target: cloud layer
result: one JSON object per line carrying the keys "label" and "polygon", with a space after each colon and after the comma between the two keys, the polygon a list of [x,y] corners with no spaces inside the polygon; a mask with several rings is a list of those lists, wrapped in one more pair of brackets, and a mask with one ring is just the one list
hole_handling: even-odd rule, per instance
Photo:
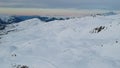
{"label": "cloud layer", "polygon": [[16,8],[20,7],[25,8],[25,7],[34,8],[68,8],[83,9],[118,9],[119,10],[120,9],[119,4],[120,6],[120,0],[0,0],[0,7],[18,7]]}

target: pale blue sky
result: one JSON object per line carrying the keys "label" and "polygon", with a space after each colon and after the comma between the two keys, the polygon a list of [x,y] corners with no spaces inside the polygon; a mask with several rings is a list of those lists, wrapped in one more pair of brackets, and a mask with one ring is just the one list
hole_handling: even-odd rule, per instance
{"label": "pale blue sky", "polygon": [[59,9],[60,8],[64,9],[68,8],[77,9],[107,9],[114,10],[112,9],[116,10],[120,10],[120,6],[119,8],[120,4],[120,0],[0,0],[0,7],[10,7],[15,8],[13,7],[20,8],[29,8],[27,7],[32,8],[50,8],[55,9],[55,8]]}

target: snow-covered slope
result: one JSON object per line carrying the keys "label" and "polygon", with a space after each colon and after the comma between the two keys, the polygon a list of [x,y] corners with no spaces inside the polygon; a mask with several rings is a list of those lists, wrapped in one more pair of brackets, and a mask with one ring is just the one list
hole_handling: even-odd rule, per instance
{"label": "snow-covered slope", "polygon": [[11,32],[10,31],[7,35],[3,35],[1,39],[0,40],[0,68],[14,68],[21,67],[24,65],[28,66],[30,68],[120,68],[120,53],[119,55],[120,49],[120,15],[113,15],[111,16],[100,16],[94,17],[90,16],[82,18],[78,18],[62,21],[54,21],[46,23],[44,23],[38,19],[37,18],[14,24],[15,27],[10,29],[16,30]]}

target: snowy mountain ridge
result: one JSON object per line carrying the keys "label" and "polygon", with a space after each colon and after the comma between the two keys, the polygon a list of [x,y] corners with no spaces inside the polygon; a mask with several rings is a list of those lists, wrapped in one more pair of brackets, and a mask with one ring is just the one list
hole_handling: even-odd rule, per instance
{"label": "snowy mountain ridge", "polygon": [[67,17],[63,17],[65,18],[61,17],[49,17],[45,16],[47,17],[43,16],[21,16],[17,15],[13,16],[6,15],[2,15],[1,17],[0,15],[0,24],[9,24],[21,22],[27,20],[35,18],[37,18],[44,22],[47,22],[57,20],[61,20],[70,19]]}
{"label": "snowy mountain ridge", "polygon": [[29,67],[30,68],[120,68],[120,54],[119,56],[120,48],[120,16],[118,13],[117,15],[107,16],[95,16],[97,17],[90,16],[79,18],[58,21],[58,20],[45,23],[36,18],[29,20],[23,21],[25,22],[16,23],[15,22],[14,27],[10,28],[16,31],[9,32],[8,34],[2,36],[0,45],[0,66],[3,68],[18,68],[16,67],[23,68],[18,65],[25,65]]}
{"label": "snowy mountain ridge", "polygon": [[[57,17],[43,16],[21,16],[17,15],[13,16],[5,15],[0,15],[0,30],[3,30],[10,24],[18,23],[23,21],[35,18],[39,18],[38,19],[44,22],[48,22],[56,20],[65,20],[70,18],[66,17]],[[0,34],[1,34],[1,33],[0,32]]]}

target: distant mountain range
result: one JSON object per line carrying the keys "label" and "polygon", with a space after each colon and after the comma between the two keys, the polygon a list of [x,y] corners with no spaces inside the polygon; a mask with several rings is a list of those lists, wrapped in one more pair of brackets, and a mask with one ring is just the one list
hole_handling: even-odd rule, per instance
{"label": "distant mountain range", "polygon": [[20,22],[31,19],[36,18],[37,18],[44,22],[48,22],[56,20],[61,20],[70,19],[68,17],[66,18],[58,17],[54,17],[40,16],[0,16],[0,30],[4,29],[7,24],[17,23]]}
{"label": "distant mountain range", "polygon": [[118,14],[114,12],[106,12],[108,13],[97,14],[95,15],[105,16],[116,15]]}
{"label": "distant mountain range", "polygon": [[[14,16],[10,16],[2,15],[4,16],[0,16],[0,30],[4,29],[5,28],[7,24],[17,23],[27,20],[35,18],[37,18],[42,21],[44,22],[48,22],[56,20],[62,20],[71,19],[68,17],[56,17],[42,16],[18,16],[20,15],[16,16],[18,15]],[[92,15],[93,16],[99,15],[100,16],[106,16],[113,15],[117,15],[117,13],[113,12],[106,12],[108,13],[104,13]]]}

